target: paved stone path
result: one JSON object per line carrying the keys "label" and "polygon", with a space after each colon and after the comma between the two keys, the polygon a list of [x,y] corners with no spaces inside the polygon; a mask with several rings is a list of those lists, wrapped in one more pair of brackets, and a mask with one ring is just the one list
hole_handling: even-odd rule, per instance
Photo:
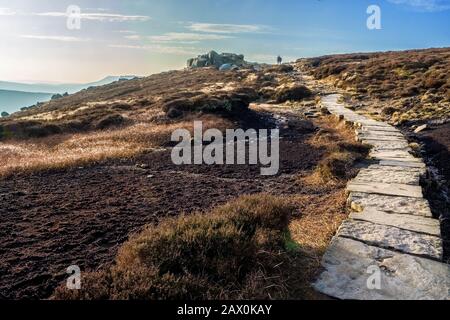
{"label": "paved stone path", "polygon": [[450,266],[442,262],[443,250],[439,221],[433,218],[428,202],[424,197],[420,183],[420,178],[426,171],[426,167],[422,160],[414,157],[406,139],[400,131],[387,123],[379,122],[353,112],[338,102],[340,95],[334,94],[323,97],[322,105],[332,113],[356,128],[357,140],[369,144],[373,147],[370,157],[373,163],[362,169],[359,175],[346,187],[349,194],[348,203],[353,212],[340,228],[325,255],[322,263],[324,270],[314,285],[317,290],[327,295],[340,299],[388,300],[403,299],[450,299]]}

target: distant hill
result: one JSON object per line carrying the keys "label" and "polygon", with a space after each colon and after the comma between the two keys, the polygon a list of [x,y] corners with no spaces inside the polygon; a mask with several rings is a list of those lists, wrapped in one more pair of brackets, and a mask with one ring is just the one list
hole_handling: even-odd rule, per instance
{"label": "distant hill", "polygon": [[19,110],[23,107],[27,107],[35,104],[38,102],[42,102],[50,100],[52,93],[43,93],[27,92],[8,90],[0,90],[0,112],[7,111],[5,112],[11,113],[15,112]]}
{"label": "distant hill", "polygon": [[24,83],[0,81],[0,112],[4,111],[11,113],[18,111],[23,107],[27,107],[36,103],[50,100],[51,96],[57,93],[62,94],[66,92],[72,94],[87,88],[92,87],[100,86],[112,83],[122,79],[131,79],[136,77],[134,76],[108,76],[101,80],[94,82],[83,84],[56,84],[34,83]]}
{"label": "distant hill", "polygon": [[117,81],[121,79],[131,79],[135,76],[108,76],[101,80],[94,82],[82,84],[58,84],[36,83],[26,83],[12,82],[0,81],[0,90],[8,90],[28,92],[37,93],[63,93],[67,92],[71,94],[92,86],[99,86],[111,83]]}

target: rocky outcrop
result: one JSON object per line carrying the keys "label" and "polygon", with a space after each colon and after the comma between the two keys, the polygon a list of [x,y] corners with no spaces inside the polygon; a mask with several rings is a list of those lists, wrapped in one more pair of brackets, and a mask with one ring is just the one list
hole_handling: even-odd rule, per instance
{"label": "rocky outcrop", "polygon": [[192,58],[187,61],[187,67],[190,68],[215,67],[218,69],[222,68],[224,70],[230,70],[236,67],[241,67],[249,64],[244,60],[244,55],[235,54],[231,53],[225,53],[219,54],[214,51],[210,51],[209,53],[201,55],[195,58]]}

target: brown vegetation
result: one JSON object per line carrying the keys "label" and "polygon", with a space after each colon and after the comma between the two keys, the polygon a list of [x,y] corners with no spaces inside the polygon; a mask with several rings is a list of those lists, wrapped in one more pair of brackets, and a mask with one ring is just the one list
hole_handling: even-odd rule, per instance
{"label": "brown vegetation", "polygon": [[296,101],[311,97],[313,94],[307,87],[303,86],[292,86],[294,87],[282,88],[276,91],[275,95],[275,99],[277,103],[283,103],[289,101]]}
{"label": "brown vegetation", "polygon": [[324,159],[321,161],[318,167],[318,171],[323,179],[326,181],[336,179],[350,179],[354,177],[358,171],[354,169],[355,162],[365,159],[368,155],[370,150],[370,146],[362,145],[359,143],[338,143],[336,146],[336,150],[330,154]]}
{"label": "brown vegetation", "polygon": [[[190,114],[212,113],[234,118],[247,110],[249,103],[261,99],[274,99],[275,90],[269,94],[261,89],[269,87],[276,89],[285,85],[293,86],[295,81],[290,74],[291,68],[284,67],[272,69],[266,68],[260,71],[250,70],[243,70],[224,72],[208,68],[168,72],[143,78],[117,82],[105,86],[89,88],[78,93],[42,104],[14,114],[7,118],[0,119],[0,140],[10,139],[39,138],[64,133],[75,133],[100,130],[137,124],[142,122],[151,123],[172,123],[181,120]],[[292,94],[283,99],[302,99],[304,95]]]}
{"label": "brown vegetation", "polygon": [[284,235],[287,229],[289,218],[295,208],[286,201],[269,195],[244,196],[207,214],[197,214],[169,219],[156,226],[149,227],[126,243],[119,251],[115,265],[105,271],[85,276],[83,290],[73,292],[60,287],[56,294],[56,299],[132,299],[145,300],[250,299],[273,297],[283,297],[286,284],[280,274],[283,270],[280,266],[285,262]]}
{"label": "brown vegetation", "polygon": [[[170,141],[171,134],[175,129],[184,128],[193,131],[192,122],[186,119],[181,122],[170,124],[158,124],[140,123],[116,129],[110,129],[98,131],[84,133],[55,135],[47,137],[22,140],[10,139],[0,144],[0,177],[23,171],[38,171],[79,166],[114,158],[128,158],[146,152],[166,146]],[[215,116],[203,116],[198,119],[203,121],[204,130],[211,128],[223,129],[235,126],[228,121]]]}
{"label": "brown vegetation", "polygon": [[385,119],[400,123],[441,118],[450,118],[450,81],[448,75],[450,71],[450,48],[442,49],[415,50],[400,52],[334,55],[308,59],[298,60],[298,66],[310,73],[316,78],[326,80],[339,88],[344,89],[353,103],[363,108],[367,106]]}

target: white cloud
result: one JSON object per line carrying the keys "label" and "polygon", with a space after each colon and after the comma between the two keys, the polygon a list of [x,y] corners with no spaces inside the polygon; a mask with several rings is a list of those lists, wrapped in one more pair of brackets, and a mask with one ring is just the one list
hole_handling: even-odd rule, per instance
{"label": "white cloud", "polygon": [[220,40],[233,38],[233,37],[225,35],[214,34],[200,33],[183,33],[172,32],[161,35],[148,37],[151,41],[156,42],[168,42],[191,43],[196,43],[200,41],[211,40]]}
{"label": "white cloud", "polygon": [[86,8],[86,10],[93,10],[103,12],[111,11],[109,9],[103,8]]}
{"label": "white cloud", "polygon": [[269,29],[267,26],[255,25],[226,24],[197,23],[190,23],[186,28],[192,31],[212,33],[227,34],[250,33],[259,33],[267,31]]}
{"label": "white cloud", "polygon": [[[147,21],[151,19],[149,16],[131,15],[114,14],[106,13],[81,13],[80,16],[81,19],[99,21],[117,22],[136,21]],[[69,17],[69,14],[66,12],[46,12],[40,13],[33,14],[38,16],[53,17]]]}
{"label": "white cloud", "polygon": [[178,55],[194,55],[198,53],[200,49],[192,47],[167,46],[161,45],[120,45],[122,44],[117,45],[109,45],[109,47],[114,48],[130,49],[139,50],[143,50],[155,53],[171,54]]}
{"label": "white cloud", "polygon": [[122,34],[134,34],[138,33],[136,31],[128,30],[118,30],[120,31],[115,31]]}
{"label": "white cloud", "polygon": [[410,6],[418,10],[432,12],[449,10],[450,8],[450,0],[387,0],[390,2],[396,4],[405,5]]}
{"label": "white cloud", "polygon": [[0,16],[11,16],[16,15],[16,12],[8,8],[0,8]]}
{"label": "white cloud", "polygon": [[132,34],[130,35],[124,36],[124,38],[131,40],[140,40],[141,38],[142,37],[136,34]]}
{"label": "white cloud", "polygon": [[80,42],[89,41],[89,39],[75,37],[67,36],[50,36],[32,35],[21,35],[22,38],[32,39],[39,40],[61,41],[64,42]]}

